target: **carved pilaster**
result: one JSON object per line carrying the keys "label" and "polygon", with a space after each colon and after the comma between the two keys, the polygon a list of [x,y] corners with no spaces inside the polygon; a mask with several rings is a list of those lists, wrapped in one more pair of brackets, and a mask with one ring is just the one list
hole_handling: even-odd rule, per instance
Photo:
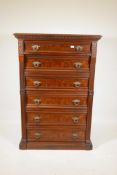
{"label": "carved pilaster", "polygon": [[92,52],[92,58],[96,57],[97,49],[97,43],[98,42],[94,41],[92,43],[92,49],[93,47]]}
{"label": "carved pilaster", "polygon": [[24,95],[25,94],[25,90],[23,89],[20,90],[20,95]]}
{"label": "carved pilaster", "polygon": [[23,40],[19,39],[18,42],[18,46],[19,56],[23,56],[24,44]]}
{"label": "carved pilaster", "polygon": [[89,90],[89,96],[93,96],[94,95],[94,91],[93,90]]}

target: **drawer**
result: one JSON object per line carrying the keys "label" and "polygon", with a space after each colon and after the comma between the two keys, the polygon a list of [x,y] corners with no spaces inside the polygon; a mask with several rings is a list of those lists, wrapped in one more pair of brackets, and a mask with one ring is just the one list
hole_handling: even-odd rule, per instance
{"label": "drawer", "polygon": [[42,94],[38,95],[39,94],[33,94],[31,95],[27,95],[27,107],[42,107],[47,106],[54,107],[52,106],[63,107],[79,107],[83,106],[86,107],[87,105],[88,98],[87,96],[73,95],[61,94],[63,95],[59,94],[45,94],[47,95]]}
{"label": "drawer", "polygon": [[61,112],[57,112],[59,113],[53,112],[51,111],[50,113],[34,112],[27,112],[27,121],[28,125],[38,125],[36,126],[41,125],[86,125],[86,119],[87,115],[86,113],[70,112],[63,113]]}
{"label": "drawer", "polygon": [[85,131],[86,130],[75,127],[67,126],[66,128],[65,126],[63,127],[53,126],[55,127],[41,127],[38,129],[31,129],[27,130],[27,137],[28,141],[84,141],[85,139]]}
{"label": "drawer", "polygon": [[76,89],[80,88],[84,89],[88,89],[88,78],[74,78],[64,77],[66,78],[62,77],[64,78],[48,77],[43,77],[45,78],[39,77],[26,77],[26,89],[43,89],[47,88],[48,89],[53,89],[51,88],[55,89],[57,88],[62,89],[69,88],[67,89],[72,88]]}
{"label": "drawer", "polygon": [[74,53],[90,53],[91,49],[91,45],[90,43],[76,42],[74,43],[70,42],[72,43],[66,42],[62,42],[50,41],[52,42],[45,41],[47,42],[41,41],[26,41],[25,40],[24,45],[25,52],[32,53],[50,52],[66,52],[71,53],[69,52]]}
{"label": "drawer", "polygon": [[40,70],[44,69],[43,70],[49,69],[52,70],[71,70],[84,71],[82,70],[86,71],[89,71],[90,57],[88,56],[66,56],[68,57],[63,56],[59,57],[61,56],[26,56],[25,59],[25,68],[27,69]]}

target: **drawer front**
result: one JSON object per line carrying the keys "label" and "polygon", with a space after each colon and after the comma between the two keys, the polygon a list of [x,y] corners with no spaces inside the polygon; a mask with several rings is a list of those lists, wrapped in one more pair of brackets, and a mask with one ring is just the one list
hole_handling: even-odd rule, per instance
{"label": "drawer front", "polygon": [[63,52],[80,53],[84,52],[89,53],[91,49],[91,47],[90,43],[80,43],[82,42],[68,43],[58,42],[52,41],[54,42],[50,41],[52,42],[36,41],[25,41],[24,46],[25,52],[30,52],[28,53],[33,52],[37,53],[41,52],[39,53],[44,52],[60,52],[58,53]]}
{"label": "drawer front", "polygon": [[72,88],[76,89],[80,88],[84,89],[88,89],[88,78],[68,78],[70,77],[64,78],[58,78],[54,77],[56,78],[44,77],[45,78],[39,77],[35,77],[37,78],[31,77],[26,77],[26,87],[27,89],[31,89],[31,88],[35,89],[54,88],[54,89],[57,88],[61,89],[64,88],[62,89],[67,88]]}
{"label": "drawer front", "polygon": [[58,112],[60,113],[53,113],[52,111],[49,113],[33,112],[28,112],[27,115],[27,121],[29,125],[85,125],[86,123],[86,118],[87,114],[85,113],[79,113],[73,112],[75,113],[71,112],[63,113]]}
{"label": "drawer front", "polygon": [[45,95],[44,94],[42,95],[27,95],[27,106],[29,107],[33,106],[31,107],[35,106],[34,107],[51,106],[49,107],[54,106],[63,107],[67,106],[65,107],[79,107],[83,106],[86,107],[87,105],[88,98],[84,96],[73,95],[69,96],[71,95],[67,95],[53,94],[53,95],[51,94],[47,95],[49,94]]}
{"label": "drawer front", "polygon": [[68,126],[70,127],[64,127],[66,126],[59,128],[56,125],[55,127],[45,128],[41,127],[40,129],[31,129],[27,130],[27,137],[28,141],[81,141],[85,140],[85,130],[82,130],[78,128],[72,127]]}
{"label": "drawer front", "polygon": [[65,57],[61,56],[63,57],[52,56],[48,57],[50,56],[26,56],[25,61],[25,68],[28,69],[40,70],[43,69],[60,70],[79,70],[79,71],[83,70],[88,71],[89,69],[90,57],[88,56],[73,56],[75,57],[71,56]]}

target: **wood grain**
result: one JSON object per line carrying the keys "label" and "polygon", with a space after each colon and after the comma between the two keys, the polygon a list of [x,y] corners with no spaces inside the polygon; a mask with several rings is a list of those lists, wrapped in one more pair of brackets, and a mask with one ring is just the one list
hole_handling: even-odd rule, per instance
{"label": "wood grain", "polygon": [[[27,131],[27,135],[28,141],[40,141],[38,142],[43,141],[71,141],[75,142],[77,141],[81,141],[85,140],[85,128],[81,127],[83,128],[69,126],[69,130],[68,131],[68,127],[64,126],[65,127],[60,127],[58,128],[57,126],[51,127],[41,127],[41,125],[38,129],[34,128],[36,129],[30,129]],[[40,138],[36,137],[36,134],[40,134]]]}
{"label": "wood grain", "polygon": [[[35,70],[40,69],[38,70],[43,69],[60,70],[71,70],[84,71],[82,70],[86,71],[89,71],[89,67],[90,57],[88,55],[72,56],[54,56],[50,55],[52,56],[45,55],[47,56],[34,55],[32,56],[30,55],[25,57],[25,68],[28,69],[33,69]],[[76,63],[82,63],[81,68],[76,68],[74,64]],[[39,62],[40,64],[40,66],[36,67],[34,67],[33,63],[35,62]]]}
{"label": "wood grain", "polygon": [[[22,137],[20,144],[20,149],[78,149],[92,150],[92,144],[90,139],[91,129],[92,110],[94,87],[94,81],[95,69],[96,57],[97,41],[102,37],[99,35],[55,34],[37,34],[15,33],[14,35],[18,40],[19,59],[20,81],[21,110]],[[75,83],[78,85],[77,87]]]}
{"label": "wood grain", "polygon": [[46,111],[42,112],[38,111],[40,112],[27,112],[27,124],[30,125],[38,126],[41,125],[68,125],[66,126],[71,125],[86,125],[87,112],[86,114],[86,112],[82,113],[78,112],[74,112],[68,111],[70,112],[64,112],[64,113],[59,111],[58,113],[51,110],[51,113]]}

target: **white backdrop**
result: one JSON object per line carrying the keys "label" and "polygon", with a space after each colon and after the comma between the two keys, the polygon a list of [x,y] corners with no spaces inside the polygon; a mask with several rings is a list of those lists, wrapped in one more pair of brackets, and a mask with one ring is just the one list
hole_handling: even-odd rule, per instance
{"label": "white backdrop", "polygon": [[16,32],[56,33],[96,34],[100,34],[104,37],[98,42],[97,60],[95,82],[95,91],[94,102],[93,115],[95,120],[113,120],[117,119],[117,106],[116,108],[117,84],[116,78],[117,72],[117,7],[117,0],[68,0],[27,0],[23,1],[23,0],[17,1],[19,0],[0,0],[0,19],[1,23],[0,28],[0,79],[1,83],[0,90],[0,98],[1,96],[0,105],[0,120],[17,120],[19,117],[19,82],[17,41],[12,34]]}
{"label": "white backdrop", "polygon": [[[92,137],[94,141],[94,144],[100,145],[108,140],[116,137],[115,131],[117,131],[113,126],[110,126],[110,123],[117,123],[117,104],[116,100],[117,96],[117,61],[117,0],[0,0],[0,123],[4,122],[8,122],[13,123],[14,121],[19,128],[20,125],[20,107],[19,84],[19,76],[17,40],[14,38],[13,33],[19,32],[30,33],[62,33],[85,34],[100,34],[104,37],[98,42],[97,59],[95,81],[95,87],[93,111],[93,131]],[[106,169],[102,169],[102,174],[108,173],[110,169],[107,169],[110,162],[108,164],[104,165]],[[101,129],[96,123],[106,123],[105,130],[103,132],[103,125]],[[85,174],[85,171],[75,168],[78,170],[72,174],[78,173]],[[95,171],[87,171],[90,175],[95,174]],[[58,174],[66,173],[68,175],[70,171],[65,171],[58,173]],[[3,132],[7,133],[6,128],[8,127],[3,127]],[[17,141],[14,145],[15,149],[18,145]],[[115,173],[114,171],[113,175],[117,175],[117,168]],[[98,129],[101,136],[103,137],[99,138]],[[53,172],[53,175],[57,174],[58,172]],[[20,137],[16,136],[19,142]],[[101,171],[98,170],[98,174],[101,174]],[[92,170],[90,166],[87,164],[89,166],[89,170]],[[12,142],[14,137],[11,136]],[[108,133],[106,135],[107,129],[108,128]],[[20,128],[18,131],[18,134],[20,132]],[[10,136],[8,136],[9,140],[10,142]],[[113,159],[113,166],[114,164],[114,157]],[[89,162],[88,158],[85,159]],[[60,156],[58,159],[61,160]],[[95,168],[93,170],[96,170],[96,166]]]}

